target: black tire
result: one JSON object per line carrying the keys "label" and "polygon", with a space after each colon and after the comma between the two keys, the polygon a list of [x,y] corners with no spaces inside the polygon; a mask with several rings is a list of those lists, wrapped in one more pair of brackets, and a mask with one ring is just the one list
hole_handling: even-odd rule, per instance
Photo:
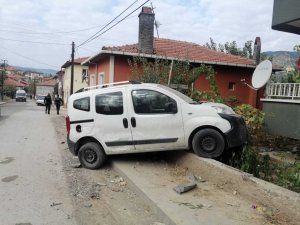
{"label": "black tire", "polygon": [[208,128],[204,128],[206,129],[199,130],[194,136],[192,140],[192,148],[195,153],[199,156],[207,158],[216,158],[222,155],[223,152],[225,148],[225,142],[223,136],[217,131],[213,129]]}
{"label": "black tire", "polygon": [[78,157],[80,162],[83,167],[94,170],[100,168],[103,164],[105,160],[106,156],[104,152],[104,151],[100,145],[94,142],[89,142],[80,147],[78,154]]}

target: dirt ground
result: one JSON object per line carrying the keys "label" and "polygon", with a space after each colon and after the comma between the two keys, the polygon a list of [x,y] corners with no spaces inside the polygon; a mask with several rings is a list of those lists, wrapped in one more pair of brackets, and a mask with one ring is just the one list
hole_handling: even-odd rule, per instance
{"label": "dirt ground", "polygon": [[[250,174],[242,173],[240,175],[234,176],[229,175],[221,169],[216,169],[203,164],[194,163],[193,158],[189,156],[185,157],[180,156],[180,158],[174,158],[171,162],[170,166],[174,169],[169,173],[185,177],[190,174],[200,177],[207,181],[203,186],[204,188],[196,191],[195,194],[201,196],[205,195],[210,199],[217,204],[224,202],[233,208],[234,211],[242,213],[243,206],[245,206],[248,213],[248,218],[258,218],[259,215],[264,217],[263,221],[265,225],[300,225],[300,195],[296,193],[286,190],[291,195],[281,194],[280,191],[285,190],[272,184],[253,178]],[[247,210],[247,207],[252,210]]]}
{"label": "dirt ground", "polygon": [[133,224],[150,225],[161,224],[160,220],[144,201],[132,191],[128,187],[126,181],[115,172],[108,163],[101,170],[90,170],[81,168],[78,159],[72,156],[68,149],[66,141],[66,133],[64,116],[52,117],[52,122],[54,123],[57,135],[57,141],[59,144],[63,163],[64,161],[63,170],[66,175],[72,201],[75,211],[76,219],[80,225],[104,225]]}

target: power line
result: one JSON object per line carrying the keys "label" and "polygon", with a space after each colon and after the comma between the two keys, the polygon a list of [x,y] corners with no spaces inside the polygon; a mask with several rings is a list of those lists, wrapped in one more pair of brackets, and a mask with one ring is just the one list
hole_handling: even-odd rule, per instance
{"label": "power line", "polygon": [[0,39],[10,41],[22,42],[29,43],[45,44],[50,45],[71,45],[69,44],[63,43],[47,42],[30,41],[24,40],[20,40],[12,39],[4,38],[0,37]]}
{"label": "power line", "polygon": [[[87,42],[89,42],[97,38],[111,29],[117,25],[121,22],[125,20],[127,18],[132,14],[135,12],[144,5],[151,0],[148,0],[146,1],[141,5],[138,7],[133,11],[126,16],[110,27],[105,30],[101,33],[94,37],[89,41]],[[80,46],[81,45],[77,46],[80,47]]]}
{"label": "power line", "polygon": [[59,70],[60,69],[56,66],[45,63],[31,58],[20,54],[9,49],[5,47],[0,45],[0,47],[8,51],[9,52],[18,56],[34,62],[37,63],[44,65],[46,65]]}
{"label": "power line", "polygon": [[118,15],[114,18],[102,28],[97,32],[85,41],[80,44],[79,44],[77,48],[78,48],[83,45],[91,41],[92,39],[93,41],[93,38],[103,30],[112,23],[124,13],[130,8],[137,2],[139,1],[137,0],[135,1],[131,4],[124,10]]}
{"label": "power line", "polygon": [[94,30],[92,29],[100,28],[98,27],[103,25],[97,25],[99,26],[95,26],[81,29],[69,31],[60,31],[44,32],[27,32],[17,31],[5,29],[0,29],[2,31],[4,31],[14,33],[29,34],[38,35],[42,34],[43,35],[48,35],[59,34],[74,33],[81,32],[89,30]]}

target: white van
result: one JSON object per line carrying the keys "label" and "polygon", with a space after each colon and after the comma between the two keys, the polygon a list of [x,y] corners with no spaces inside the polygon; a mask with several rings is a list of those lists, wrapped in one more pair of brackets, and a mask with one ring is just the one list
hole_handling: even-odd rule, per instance
{"label": "white van", "polygon": [[223,104],[213,103],[198,103],[179,92],[164,85],[133,82],[120,82],[112,84],[108,84],[87,88],[82,92],[71,95],[68,101],[68,115],[66,119],[68,145],[71,152],[78,157],[83,166],[90,169],[97,169],[103,164],[106,155],[132,153],[186,149],[191,149],[200,156],[212,158],[219,157],[226,149],[243,145],[247,138],[247,130],[243,119],[229,107]]}
{"label": "white van", "polygon": [[26,96],[26,92],[23,90],[17,90],[16,93],[16,101],[22,101],[26,102],[26,98],[27,100]]}

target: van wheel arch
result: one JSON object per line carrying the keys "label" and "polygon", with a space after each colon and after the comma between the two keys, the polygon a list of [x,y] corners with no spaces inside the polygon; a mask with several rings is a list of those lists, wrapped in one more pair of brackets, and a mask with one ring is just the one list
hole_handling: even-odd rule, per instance
{"label": "van wheel arch", "polygon": [[194,136],[195,136],[199,131],[207,129],[211,129],[217,131],[222,137],[224,141],[225,146],[224,147],[224,153],[225,151],[228,147],[227,139],[226,138],[224,134],[221,130],[216,127],[212,126],[202,126],[200,127],[199,127],[194,130],[193,131],[190,135],[189,138],[188,143],[190,151],[191,150],[193,150],[192,144]]}
{"label": "van wheel arch", "polygon": [[[80,147],[87,143],[94,142],[98,144],[98,146],[99,144],[101,148],[104,149],[100,142],[96,139],[92,137],[88,136],[89,137],[84,137],[80,139],[77,141],[75,151],[75,155],[78,156],[79,149],[82,148]],[[105,151],[104,152],[105,154]]]}

